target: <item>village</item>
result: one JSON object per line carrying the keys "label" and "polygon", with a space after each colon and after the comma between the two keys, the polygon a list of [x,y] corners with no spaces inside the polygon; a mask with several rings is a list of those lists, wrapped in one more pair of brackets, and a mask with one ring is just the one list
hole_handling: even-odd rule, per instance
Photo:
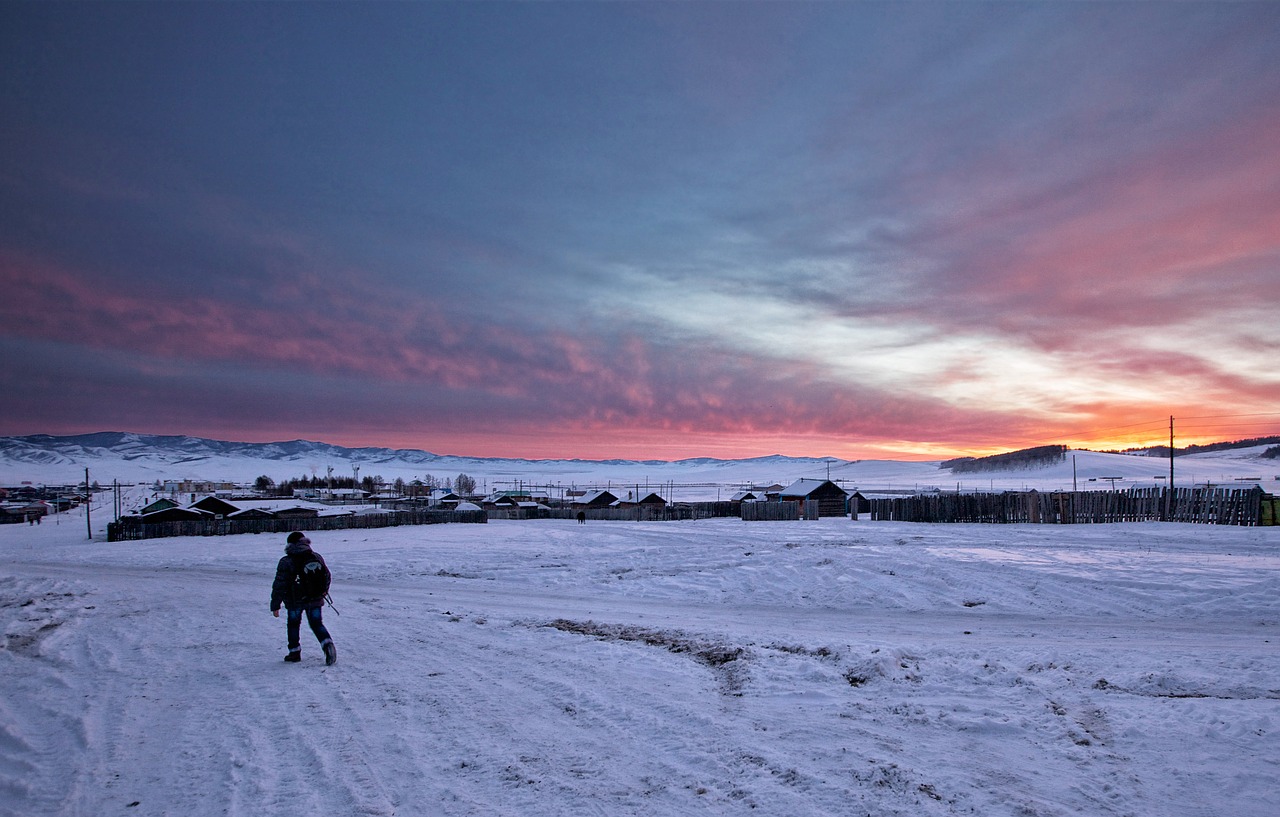
{"label": "village", "polygon": [[880,521],[1074,524],[1137,521],[1171,521],[1240,525],[1275,525],[1280,517],[1280,499],[1258,486],[1259,477],[1237,478],[1231,486],[1207,481],[1176,486],[1116,475],[1086,478],[1083,490],[1049,485],[1011,487],[965,490],[917,484],[913,486],[866,485],[838,477],[795,477],[784,483],[755,480],[720,482],[602,480],[583,484],[487,478],[482,483],[462,472],[452,479],[360,478],[357,465],[353,477],[311,476],[277,482],[263,475],[250,482],[190,478],[128,484],[87,481],[68,485],[39,485],[29,482],[0,489],[0,523],[37,524],[88,502],[108,520],[109,541],[181,536],[383,527],[447,523],[484,523],[493,520],[662,521],[737,518],[747,522],[809,520],[837,517]]}
{"label": "village", "polygon": [[522,519],[632,520],[639,521],[733,517],[748,519],[796,519],[854,515],[867,510],[868,498],[857,491],[850,492],[827,479],[798,479],[788,485],[774,484],[740,489],[724,500],[672,502],[662,491],[642,486],[573,489],[521,488],[493,491],[483,495],[422,486],[374,491],[356,487],[314,487],[277,490],[267,486],[251,489],[233,483],[189,480],[166,483],[145,494],[144,504],[121,513],[113,526],[120,538],[150,538],[157,535],[190,535],[196,525],[201,531],[228,533],[279,529],[281,524],[320,529]]}
{"label": "village", "polygon": [[14,487],[0,487],[0,524],[41,524],[45,517],[70,511],[88,501],[90,494],[83,486],[39,486],[28,483]]}

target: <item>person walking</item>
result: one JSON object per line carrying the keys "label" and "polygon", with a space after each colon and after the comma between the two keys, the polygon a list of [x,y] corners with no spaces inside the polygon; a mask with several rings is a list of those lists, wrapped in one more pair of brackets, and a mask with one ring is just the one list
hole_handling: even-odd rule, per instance
{"label": "person walking", "polygon": [[300,630],[302,617],[306,616],[309,626],[323,650],[327,665],[333,665],[337,659],[336,648],[329,633],[322,620],[322,613],[330,583],[331,575],[322,557],[312,549],[310,540],[300,531],[288,534],[284,557],[280,558],[272,588],[270,608],[274,617],[279,617],[282,603],[287,613],[288,654],[283,659],[287,662],[301,662]]}

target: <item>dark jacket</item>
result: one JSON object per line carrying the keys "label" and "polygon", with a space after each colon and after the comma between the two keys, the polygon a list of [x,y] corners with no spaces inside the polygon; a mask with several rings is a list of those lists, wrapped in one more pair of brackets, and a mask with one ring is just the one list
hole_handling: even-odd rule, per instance
{"label": "dark jacket", "polygon": [[301,543],[293,543],[286,546],[286,555],[280,559],[272,586],[271,609],[274,612],[280,609],[282,603],[287,610],[294,610],[323,607],[325,600],[323,595],[315,598],[298,598],[296,586],[296,578],[304,565],[314,559],[324,564],[323,558],[312,550],[309,545]]}

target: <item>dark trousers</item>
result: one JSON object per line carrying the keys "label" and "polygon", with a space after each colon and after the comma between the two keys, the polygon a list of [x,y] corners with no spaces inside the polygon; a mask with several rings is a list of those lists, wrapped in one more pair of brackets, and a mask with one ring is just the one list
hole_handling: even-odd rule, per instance
{"label": "dark trousers", "polygon": [[330,639],[330,635],[322,621],[322,606],[304,609],[287,609],[287,631],[289,652],[300,650],[300,629],[302,617],[305,612],[309,626],[318,641],[322,644]]}

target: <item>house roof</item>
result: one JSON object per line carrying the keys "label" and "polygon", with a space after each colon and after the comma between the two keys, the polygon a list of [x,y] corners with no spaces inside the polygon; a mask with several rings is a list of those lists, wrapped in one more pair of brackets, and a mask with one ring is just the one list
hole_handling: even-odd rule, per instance
{"label": "house roof", "polygon": [[145,523],[152,522],[197,520],[211,518],[213,514],[199,509],[190,508],[170,507],[143,514],[139,517]]}
{"label": "house roof", "polygon": [[321,517],[352,515],[353,509],[349,507],[329,505],[290,498],[258,498],[243,500],[237,500],[233,502],[212,497],[206,497],[189,506],[216,513],[222,513],[227,516],[237,515],[253,510],[274,514],[285,512],[310,511]]}
{"label": "house roof", "polygon": [[210,495],[206,495],[188,505],[188,508],[193,508],[215,514],[229,515],[245,509],[241,506],[230,502],[221,498]]}
{"label": "house roof", "polygon": [[843,492],[845,490],[829,480],[823,479],[801,478],[780,491],[780,495],[785,496],[807,496],[822,487],[829,484]]}
{"label": "house roof", "polygon": [[575,504],[588,505],[606,498],[611,502],[617,501],[617,497],[611,492],[607,490],[596,490],[579,497],[572,502]]}

